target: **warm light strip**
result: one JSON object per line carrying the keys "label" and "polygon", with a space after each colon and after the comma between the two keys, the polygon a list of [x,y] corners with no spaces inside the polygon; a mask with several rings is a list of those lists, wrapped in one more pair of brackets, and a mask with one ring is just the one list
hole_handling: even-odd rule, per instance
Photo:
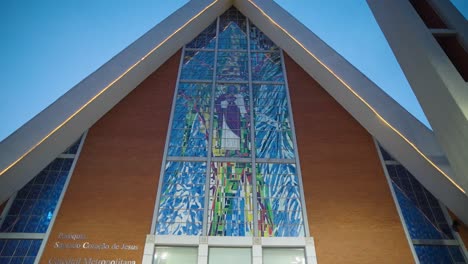
{"label": "warm light strip", "polygon": [[324,63],[315,55],[310,51],[299,41],[261,9],[258,5],[251,0],[247,0],[256,8],[273,24],[281,30],[287,35],[302,48],[321,65],[326,69],[336,78],[352,93],[370,109],[381,121],[389,127],[402,138],[426,160],[430,164],[446,178],[456,187],[461,191],[466,194],[465,190],[462,188],[453,180],[441,169],[434,163],[413,143],[407,138],[398,130],[382,117],[377,111],[349,85],[330,68]]}
{"label": "warm light strip", "polygon": [[11,168],[14,166],[41,144],[61,128],[73,118],[77,115],[85,108],[105,92],[113,85],[121,79],[128,73],[136,67],[144,60],[148,57],[155,51],[158,49],[171,38],[185,27],[202,14],[212,6],[220,0],[215,0],[207,6],[197,14],[185,23],[151,50],[139,60],[131,66],[125,71],[105,87],[98,93],[76,111],[58,126],[54,129],[42,139],[38,143],[32,147],[25,153],[7,167],[0,172],[0,177]]}

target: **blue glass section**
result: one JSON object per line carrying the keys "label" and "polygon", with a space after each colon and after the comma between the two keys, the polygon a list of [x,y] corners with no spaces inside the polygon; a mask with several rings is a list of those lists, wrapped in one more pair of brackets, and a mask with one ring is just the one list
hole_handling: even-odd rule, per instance
{"label": "blue glass section", "polygon": [[303,221],[300,190],[298,177],[296,172],[296,168],[294,164],[257,164],[257,174],[256,178],[257,184],[257,194],[259,195],[257,203],[258,211],[259,230],[260,236],[291,237],[304,236],[304,225]]}
{"label": "blue glass section", "polygon": [[79,139],[63,152],[63,154],[76,154],[78,150],[80,144],[81,138],[81,136]]}
{"label": "blue glass section", "polygon": [[57,158],[51,163],[34,178],[19,191],[0,229],[0,232],[16,232],[41,233],[46,231],[56,206],[72,164],[73,159]]}
{"label": "blue glass section", "polygon": [[194,39],[190,42],[191,43],[186,44],[186,48],[207,49],[213,49],[215,48],[216,36],[216,20]]}
{"label": "blue glass section", "polygon": [[404,218],[409,232],[412,239],[443,239],[442,232],[438,231],[435,227],[413,203],[396,185],[392,183]]}
{"label": "blue glass section", "polygon": [[421,264],[439,264],[444,263],[442,264],[459,263],[466,263],[458,247],[452,246],[436,246],[414,245],[419,260]]}
{"label": "blue glass section", "polygon": [[256,154],[258,158],[294,158],[294,152],[292,134],[285,86],[281,85],[253,85],[254,92],[255,126]]}
{"label": "blue glass section", "polygon": [[213,77],[214,59],[214,52],[206,51],[185,51],[183,63],[180,76],[180,80],[203,80],[211,82]]}
{"label": "blue glass section", "polygon": [[411,201],[411,203],[418,212],[423,215],[426,220],[430,222],[436,232],[439,232],[442,237],[448,239],[453,239],[453,235],[450,227],[446,219],[438,201],[432,194],[419,183],[414,176],[409,173],[402,165],[387,165],[387,169],[390,177],[395,186],[397,186],[402,193]]}
{"label": "blue glass section", "polygon": [[22,239],[2,239],[0,242],[0,263],[33,263],[36,256],[39,250],[42,240]]}
{"label": "blue glass section", "polygon": [[216,89],[215,98],[214,110],[212,150],[213,156],[234,157],[249,157],[251,148],[250,141],[250,102],[249,93],[247,85],[231,84],[227,85],[217,85]]}
{"label": "blue glass section", "polygon": [[247,35],[246,18],[238,11],[234,8],[230,8],[230,9],[220,16],[220,28],[218,44],[218,49],[240,49],[247,50]]}
{"label": "blue glass section", "polygon": [[201,235],[203,219],[205,187],[206,169],[206,163],[198,162],[167,162],[166,169],[164,176],[159,205],[159,213],[156,234],[163,235]]}
{"label": "blue glass section", "polygon": [[173,115],[173,121],[171,131],[171,135],[169,143],[168,156],[194,156],[196,157],[207,156],[207,143],[209,136],[210,108],[211,100],[211,85],[207,84],[193,83],[180,83],[176,100],[176,106]]}
{"label": "blue glass section", "polygon": [[273,81],[282,82],[284,81],[284,77],[282,69],[281,58],[279,52],[263,52],[259,53],[253,52],[251,55],[252,79],[254,81]]}
{"label": "blue glass section", "polygon": [[250,49],[253,50],[265,50],[265,51],[269,50],[273,51],[274,50],[278,50],[278,47],[262,32],[254,25],[250,23]]}
{"label": "blue glass section", "polygon": [[248,54],[245,52],[218,52],[217,73],[217,81],[248,81]]}

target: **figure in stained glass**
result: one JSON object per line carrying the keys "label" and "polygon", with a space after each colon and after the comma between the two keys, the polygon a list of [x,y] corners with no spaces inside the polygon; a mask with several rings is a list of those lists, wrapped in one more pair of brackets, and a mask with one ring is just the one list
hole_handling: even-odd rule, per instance
{"label": "figure in stained glass", "polygon": [[216,98],[215,105],[216,118],[217,122],[216,127],[217,129],[216,134],[217,136],[215,144],[215,150],[219,150],[215,156],[248,156],[248,140],[249,134],[247,131],[249,124],[249,119],[247,107],[244,96],[235,85],[227,86],[226,92],[221,94]]}

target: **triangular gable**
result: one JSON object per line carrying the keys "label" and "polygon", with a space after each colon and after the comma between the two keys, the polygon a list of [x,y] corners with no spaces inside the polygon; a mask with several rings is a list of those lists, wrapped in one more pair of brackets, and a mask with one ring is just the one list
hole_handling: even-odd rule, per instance
{"label": "triangular gable", "polygon": [[[283,49],[332,96],[372,135],[394,156],[417,177],[420,182],[464,221],[468,223],[468,199],[465,192],[466,186],[459,185],[448,164],[444,164],[444,155],[437,143],[432,132],[428,129],[343,58],[284,10],[272,1],[266,0],[214,0],[190,1],[140,38],[91,75],[85,79],[6,139],[0,143],[0,202],[4,201],[54,158],[123,98],[180,48],[199,34],[217,17],[233,4],[268,36]],[[209,45],[209,27],[206,31],[206,39],[201,39],[199,45]],[[237,30],[234,25],[225,25],[230,30]],[[256,45],[270,45],[265,42]]]}

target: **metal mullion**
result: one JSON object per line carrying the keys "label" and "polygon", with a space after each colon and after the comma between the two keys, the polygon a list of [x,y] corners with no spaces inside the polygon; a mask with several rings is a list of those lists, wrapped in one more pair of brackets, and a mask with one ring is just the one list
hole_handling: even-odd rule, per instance
{"label": "metal mullion", "polygon": [[185,48],[186,51],[206,51],[211,52],[215,51],[215,49],[211,49],[195,48]]}
{"label": "metal mullion", "polygon": [[214,62],[213,68],[212,89],[210,109],[210,124],[208,129],[209,133],[208,143],[207,150],[207,158],[205,186],[204,216],[203,220],[202,235],[207,236],[208,234],[208,214],[209,210],[208,208],[209,204],[210,192],[209,194],[210,187],[211,165],[212,153],[213,127],[214,111],[215,97],[216,87],[217,65],[218,48],[219,24],[219,17],[217,17],[216,24],[216,32]]}
{"label": "metal mullion", "polygon": [[160,199],[164,176],[167,159],[167,154],[170,140],[172,123],[173,121],[176,103],[181,73],[183,65],[183,62],[185,54],[185,44],[182,49],[182,52],[180,60],[177,78],[176,83],[171,110],[170,117],[168,124],[168,129],[166,135],[166,140],[164,150],[160,172],[156,198],[155,203],[152,221],[150,234],[156,234],[156,224],[158,216],[159,206]]}
{"label": "metal mullion", "polygon": [[280,51],[280,49],[275,49],[277,50],[250,50],[251,52],[256,53],[279,53]]}
{"label": "metal mullion", "polygon": [[[217,49],[217,51],[222,52],[237,52],[246,53],[248,52],[248,48],[247,50],[245,49]],[[248,41],[249,43],[249,40]]]}
{"label": "metal mullion", "polygon": [[250,98],[249,102],[250,110],[250,124],[251,144],[250,149],[251,153],[252,167],[252,192],[253,214],[253,219],[254,237],[258,237],[258,204],[257,206],[258,199],[258,195],[256,181],[257,170],[256,165],[256,147],[255,140],[254,105],[253,89],[252,80],[251,53],[250,46],[250,22],[248,18],[246,18],[247,45],[248,57],[248,76],[249,94]]}
{"label": "metal mullion", "polygon": [[[0,239],[5,239],[10,240],[8,239],[15,240],[25,239],[38,240],[44,240],[46,236],[46,234],[44,233],[32,233],[14,232],[10,232],[8,233],[0,233]],[[38,253],[36,257],[36,259],[40,256],[38,251]]]}
{"label": "metal mullion", "polygon": [[179,80],[179,83],[210,83],[213,81],[203,80],[190,79],[186,79],[184,80]]}
{"label": "metal mullion", "polygon": [[235,162],[246,163],[251,162],[251,158],[247,158],[231,157],[212,157],[211,161],[218,162]]}
{"label": "metal mullion", "polygon": [[295,128],[292,109],[287,77],[286,68],[282,49],[280,49],[280,56],[282,67],[284,79],[284,83],[286,92],[288,108],[290,121],[293,140],[294,149],[296,164],[296,172],[297,172],[300,189],[302,209],[304,226],[305,233],[306,237],[310,236],[309,226],[308,223],[307,212],[304,194],[304,188],[302,180],[302,176],[300,162],[296,137]]}
{"label": "metal mullion", "polygon": [[260,84],[275,85],[282,85],[286,84],[284,82],[274,81],[252,81],[253,84]]}
{"label": "metal mullion", "polygon": [[247,84],[249,83],[248,81],[236,80],[238,81],[226,80],[218,80],[217,83],[222,84]]}
{"label": "metal mullion", "polygon": [[285,159],[267,158],[260,158],[256,159],[256,162],[261,163],[268,163],[285,164],[292,164],[296,162],[296,160],[294,159]]}
{"label": "metal mullion", "polygon": [[206,160],[206,158],[204,157],[194,157],[176,156],[168,156],[166,159],[166,161],[175,161],[192,162],[205,162]]}

